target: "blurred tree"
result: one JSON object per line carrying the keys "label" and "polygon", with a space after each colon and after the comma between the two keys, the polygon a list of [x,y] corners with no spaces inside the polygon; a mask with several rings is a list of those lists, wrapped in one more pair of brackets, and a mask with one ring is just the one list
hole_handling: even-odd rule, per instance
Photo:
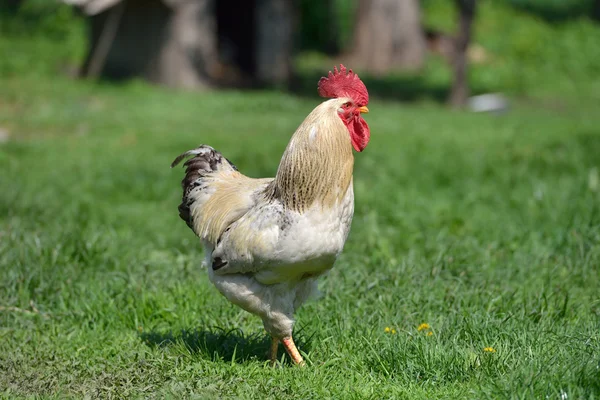
{"label": "blurred tree", "polygon": [[256,55],[256,72],[255,77],[259,84],[276,85],[286,84],[292,73],[293,38],[295,9],[292,0],[256,0],[256,15],[254,21],[254,35],[256,39],[255,51]]}
{"label": "blurred tree", "polygon": [[594,2],[592,10],[592,18],[596,20],[596,21],[600,21],[600,0],[594,0]]}
{"label": "blurred tree", "polygon": [[286,83],[291,73],[291,63],[294,8],[291,0],[248,0],[242,3],[233,0],[62,0],[67,3],[79,5],[89,17],[90,47],[88,55],[81,71],[83,76],[119,79],[140,76],[154,82],[174,87],[199,88],[221,84],[239,86],[258,84],[279,84]]}
{"label": "blurred tree", "polygon": [[22,4],[23,0],[0,0],[0,10],[6,10],[12,12],[16,12],[20,6]]}
{"label": "blurred tree", "polygon": [[419,1],[415,0],[359,0],[356,24],[354,34],[353,64],[358,66],[376,75],[381,75],[393,69],[419,69],[423,66],[426,52],[426,44],[424,34],[421,27]]}
{"label": "blurred tree", "polygon": [[322,52],[328,55],[337,55],[341,49],[340,14],[339,16],[341,5],[335,0],[324,0],[320,1],[308,0],[299,0],[299,12],[301,21],[300,44],[302,49],[315,50]]}
{"label": "blurred tree", "polygon": [[455,50],[452,58],[454,75],[452,87],[448,102],[454,107],[461,107],[466,104],[469,94],[469,90],[467,78],[467,51],[471,40],[472,24],[475,14],[477,0],[454,0],[459,11],[459,29],[458,34],[455,40]]}
{"label": "blurred tree", "polygon": [[[244,86],[252,84],[252,78],[256,72],[255,36],[248,33],[253,31],[255,16],[255,6],[254,1],[220,0],[216,2],[216,14],[219,60],[216,71],[215,80],[225,85]],[[236,12],[232,13],[233,8]]]}
{"label": "blurred tree", "polygon": [[211,0],[183,1],[138,0],[110,1],[92,0],[85,3],[84,11],[89,14],[90,48],[81,72],[83,76],[92,77],[102,76],[117,79],[122,79],[140,76],[154,82],[174,87],[199,88],[210,85],[210,77],[215,67],[216,55],[216,32]]}
{"label": "blurred tree", "polygon": [[335,55],[339,53],[340,49],[340,35],[339,18],[336,5],[335,0],[322,0],[325,7],[325,14],[327,19],[325,25],[325,34],[323,46],[326,53],[330,55]]}

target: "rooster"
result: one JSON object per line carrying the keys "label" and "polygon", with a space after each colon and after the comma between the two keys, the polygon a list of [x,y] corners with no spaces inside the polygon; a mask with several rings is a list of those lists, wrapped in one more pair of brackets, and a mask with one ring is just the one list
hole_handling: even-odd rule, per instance
{"label": "rooster", "polygon": [[369,127],[361,115],[368,112],[368,93],[364,84],[355,73],[341,65],[319,80],[318,91],[321,96],[330,99],[317,106],[306,118],[293,135],[282,157],[275,178],[254,179],[241,174],[233,164],[210,146],[202,145],[177,157],[171,167],[186,159],[182,201],[179,207],[179,215],[203,242],[209,279],[229,301],[262,319],[265,328],[272,338],[270,360],[276,362],[278,346],[281,342],[294,363],[305,364],[292,338],[295,311],[316,291],[317,278],[330,270],[343,248],[349,232],[354,210],[353,177],[353,149],[362,153],[370,139]]}

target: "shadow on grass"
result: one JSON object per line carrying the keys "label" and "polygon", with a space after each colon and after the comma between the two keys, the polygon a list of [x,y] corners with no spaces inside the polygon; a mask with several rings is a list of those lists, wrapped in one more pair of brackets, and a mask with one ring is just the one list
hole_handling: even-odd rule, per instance
{"label": "shadow on grass", "polygon": [[[163,348],[182,343],[191,354],[200,354],[213,361],[233,361],[237,363],[243,363],[250,360],[260,360],[265,361],[269,359],[269,353],[271,338],[262,332],[248,335],[239,329],[227,331],[220,328],[213,328],[209,330],[194,329],[190,330],[184,329],[178,332],[145,332],[140,334],[140,338],[144,343],[153,348],[159,347]],[[311,347],[312,335],[308,336],[301,331],[294,333],[294,340],[301,351],[308,352]],[[279,345],[278,360],[284,353],[283,347]],[[286,363],[290,362],[289,357],[286,357]]]}

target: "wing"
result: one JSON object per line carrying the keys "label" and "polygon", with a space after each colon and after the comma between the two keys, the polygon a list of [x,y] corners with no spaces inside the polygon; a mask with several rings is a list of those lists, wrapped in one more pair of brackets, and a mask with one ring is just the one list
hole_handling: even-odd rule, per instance
{"label": "wing", "polygon": [[185,163],[186,175],[182,182],[183,198],[179,208],[180,216],[205,243],[213,272],[218,275],[239,274],[252,274],[260,283],[269,284],[295,279],[301,276],[314,276],[331,267],[345,238],[339,240],[340,247],[334,239],[334,248],[330,249],[332,240],[315,234],[330,231],[330,224],[338,225],[341,219],[334,213],[313,216],[314,220],[309,220],[295,211],[287,210],[279,200],[269,194],[273,192],[273,178],[263,179],[251,179],[239,173],[233,164],[209,146],[200,146],[181,155],[173,162],[172,167],[187,157],[194,156]]}
{"label": "wing", "polygon": [[251,209],[256,206],[257,201],[263,198],[262,194],[273,179],[252,179],[238,172],[237,168],[219,152],[207,145],[202,145],[197,148],[183,153],[174,160],[171,167],[175,166],[188,157],[193,156],[185,162],[186,174],[182,181],[183,193],[182,201],[178,208],[180,216],[199,237],[215,247],[226,229],[243,216]]}

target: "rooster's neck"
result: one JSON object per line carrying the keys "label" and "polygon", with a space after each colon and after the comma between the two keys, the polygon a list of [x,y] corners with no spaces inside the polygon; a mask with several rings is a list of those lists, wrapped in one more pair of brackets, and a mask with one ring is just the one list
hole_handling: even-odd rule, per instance
{"label": "rooster's neck", "polygon": [[353,165],[354,161],[351,142],[348,130],[337,114],[337,107],[329,101],[322,104],[313,111],[298,128],[289,143],[283,156],[271,188],[273,195],[279,199],[289,209],[302,212],[314,205],[319,205],[325,209],[329,209],[342,200],[352,182]]}

